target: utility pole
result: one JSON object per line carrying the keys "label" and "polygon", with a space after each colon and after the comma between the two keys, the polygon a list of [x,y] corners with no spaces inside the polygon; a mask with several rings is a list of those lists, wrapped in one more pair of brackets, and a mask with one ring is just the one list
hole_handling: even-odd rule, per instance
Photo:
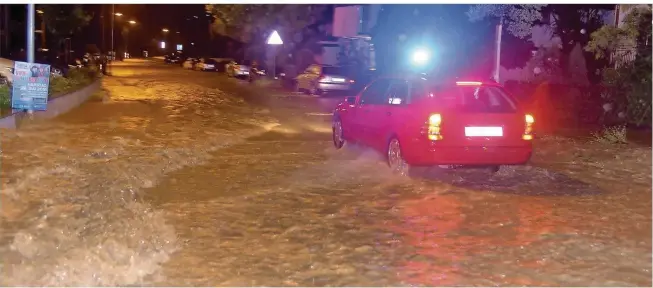
{"label": "utility pole", "polygon": [[[27,26],[27,33],[26,37],[27,39],[26,48],[27,63],[35,63],[34,55],[35,43],[34,39],[35,29],[35,4],[28,4]],[[27,109],[27,113],[31,116],[33,113],[33,109]]]}
{"label": "utility pole", "polygon": [[[4,21],[0,22],[0,57],[2,56],[2,52],[4,43],[3,42],[4,34],[7,33],[7,27],[4,26]],[[1,5],[0,3],[0,15],[4,15],[4,9],[8,9],[5,7],[9,5],[7,4]]]}
{"label": "utility pole", "polygon": [[[111,51],[113,54],[114,59],[115,58],[114,45],[114,28],[115,10],[115,4],[112,4],[111,17]],[[111,59],[114,60],[113,58]]]}
{"label": "utility pole", "polygon": [[493,77],[496,82],[499,82],[500,78],[500,71],[501,65],[500,67],[501,50],[502,34],[502,30],[503,16],[502,16],[499,21],[498,25],[496,27],[496,33],[495,54],[495,61]]}
{"label": "utility pole", "polygon": [[106,5],[102,4],[101,7],[101,12],[100,16],[101,24],[101,31],[102,35],[101,42],[101,48],[102,54],[106,55],[105,35],[105,17],[106,13],[105,9]]}
{"label": "utility pole", "polygon": [[27,18],[28,22],[27,29],[27,47],[26,51],[27,57],[27,63],[34,63],[34,48],[35,20],[35,4],[28,4],[28,12]]}
{"label": "utility pole", "polygon": [[2,43],[4,44],[7,51],[5,52],[8,56],[11,52],[10,39],[10,29],[9,22],[10,24],[9,17],[9,11],[12,7],[8,4],[5,4],[3,19],[4,17],[4,24],[5,34],[4,32],[5,41]]}

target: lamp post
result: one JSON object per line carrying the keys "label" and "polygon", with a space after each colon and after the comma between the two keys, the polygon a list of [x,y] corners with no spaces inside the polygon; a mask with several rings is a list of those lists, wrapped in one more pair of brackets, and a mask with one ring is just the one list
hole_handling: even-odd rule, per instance
{"label": "lamp post", "polygon": [[500,83],[500,67],[501,49],[503,21],[503,17],[501,17],[497,26],[496,25],[495,46],[495,54],[494,61],[495,59],[493,77],[496,82]]}
{"label": "lamp post", "polygon": [[271,70],[272,76],[275,80],[276,78],[276,55],[277,51],[276,47],[280,45],[283,45],[283,42],[279,34],[275,29],[270,35],[267,40],[267,44],[272,46],[272,61]]}
{"label": "lamp post", "polygon": [[165,53],[167,46],[167,36],[169,31],[170,30],[166,28],[162,28],[163,37],[163,41],[161,42],[161,46],[160,46],[164,53]]}
{"label": "lamp post", "polygon": [[[130,29],[129,26],[126,30],[125,37],[125,53],[129,53],[128,49],[129,37],[130,33]],[[131,20],[127,22],[132,26],[136,25],[137,22],[133,20]]]}
{"label": "lamp post", "polygon": [[111,46],[112,60],[115,60],[112,58],[115,58],[114,43],[114,28],[115,16],[122,16],[122,13],[116,13],[115,10],[115,4],[112,4],[112,8],[111,27]]}

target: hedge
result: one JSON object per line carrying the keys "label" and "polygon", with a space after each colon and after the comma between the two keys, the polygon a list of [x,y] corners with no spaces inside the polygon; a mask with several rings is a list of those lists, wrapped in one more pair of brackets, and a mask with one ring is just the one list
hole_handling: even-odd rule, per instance
{"label": "hedge", "polygon": [[[77,68],[75,69],[71,69],[65,77],[55,77],[51,76],[49,88],[49,100],[80,89],[92,83],[96,79],[99,74],[96,69],[86,68]],[[11,105],[11,85],[0,85],[0,109],[8,109]]]}

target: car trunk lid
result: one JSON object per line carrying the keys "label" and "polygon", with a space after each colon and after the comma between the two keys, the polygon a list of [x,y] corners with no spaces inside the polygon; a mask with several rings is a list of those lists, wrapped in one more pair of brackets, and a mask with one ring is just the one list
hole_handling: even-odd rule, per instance
{"label": "car trunk lid", "polygon": [[498,85],[485,85],[474,82],[461,82],[455,85],[439,87],[432,97],[426,102],[426,108],[432,113],[440,113],[442,118],[441,125],[442,143],[448,145],[476,147],[501,146],[513,146],[523,143],[522,137],[525,130],[525,116],[519,112],[515,101]]}

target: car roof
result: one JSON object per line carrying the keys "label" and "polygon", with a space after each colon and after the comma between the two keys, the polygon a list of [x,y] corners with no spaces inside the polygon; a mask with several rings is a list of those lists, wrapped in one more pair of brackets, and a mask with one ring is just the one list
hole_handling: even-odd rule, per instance
{"label": "car roof", "polygon": [[433,85],[454,85],[457,83],[466,84],[470,86],[502,86],[501,84],[496,82],[493,80],[483,79],[479,79],[476,77],[429,77],[428,75],[420,74],[384,74],[375,78],[375,80],[380,79],[393,79],[414,80],[418,80],[427,81]]}

